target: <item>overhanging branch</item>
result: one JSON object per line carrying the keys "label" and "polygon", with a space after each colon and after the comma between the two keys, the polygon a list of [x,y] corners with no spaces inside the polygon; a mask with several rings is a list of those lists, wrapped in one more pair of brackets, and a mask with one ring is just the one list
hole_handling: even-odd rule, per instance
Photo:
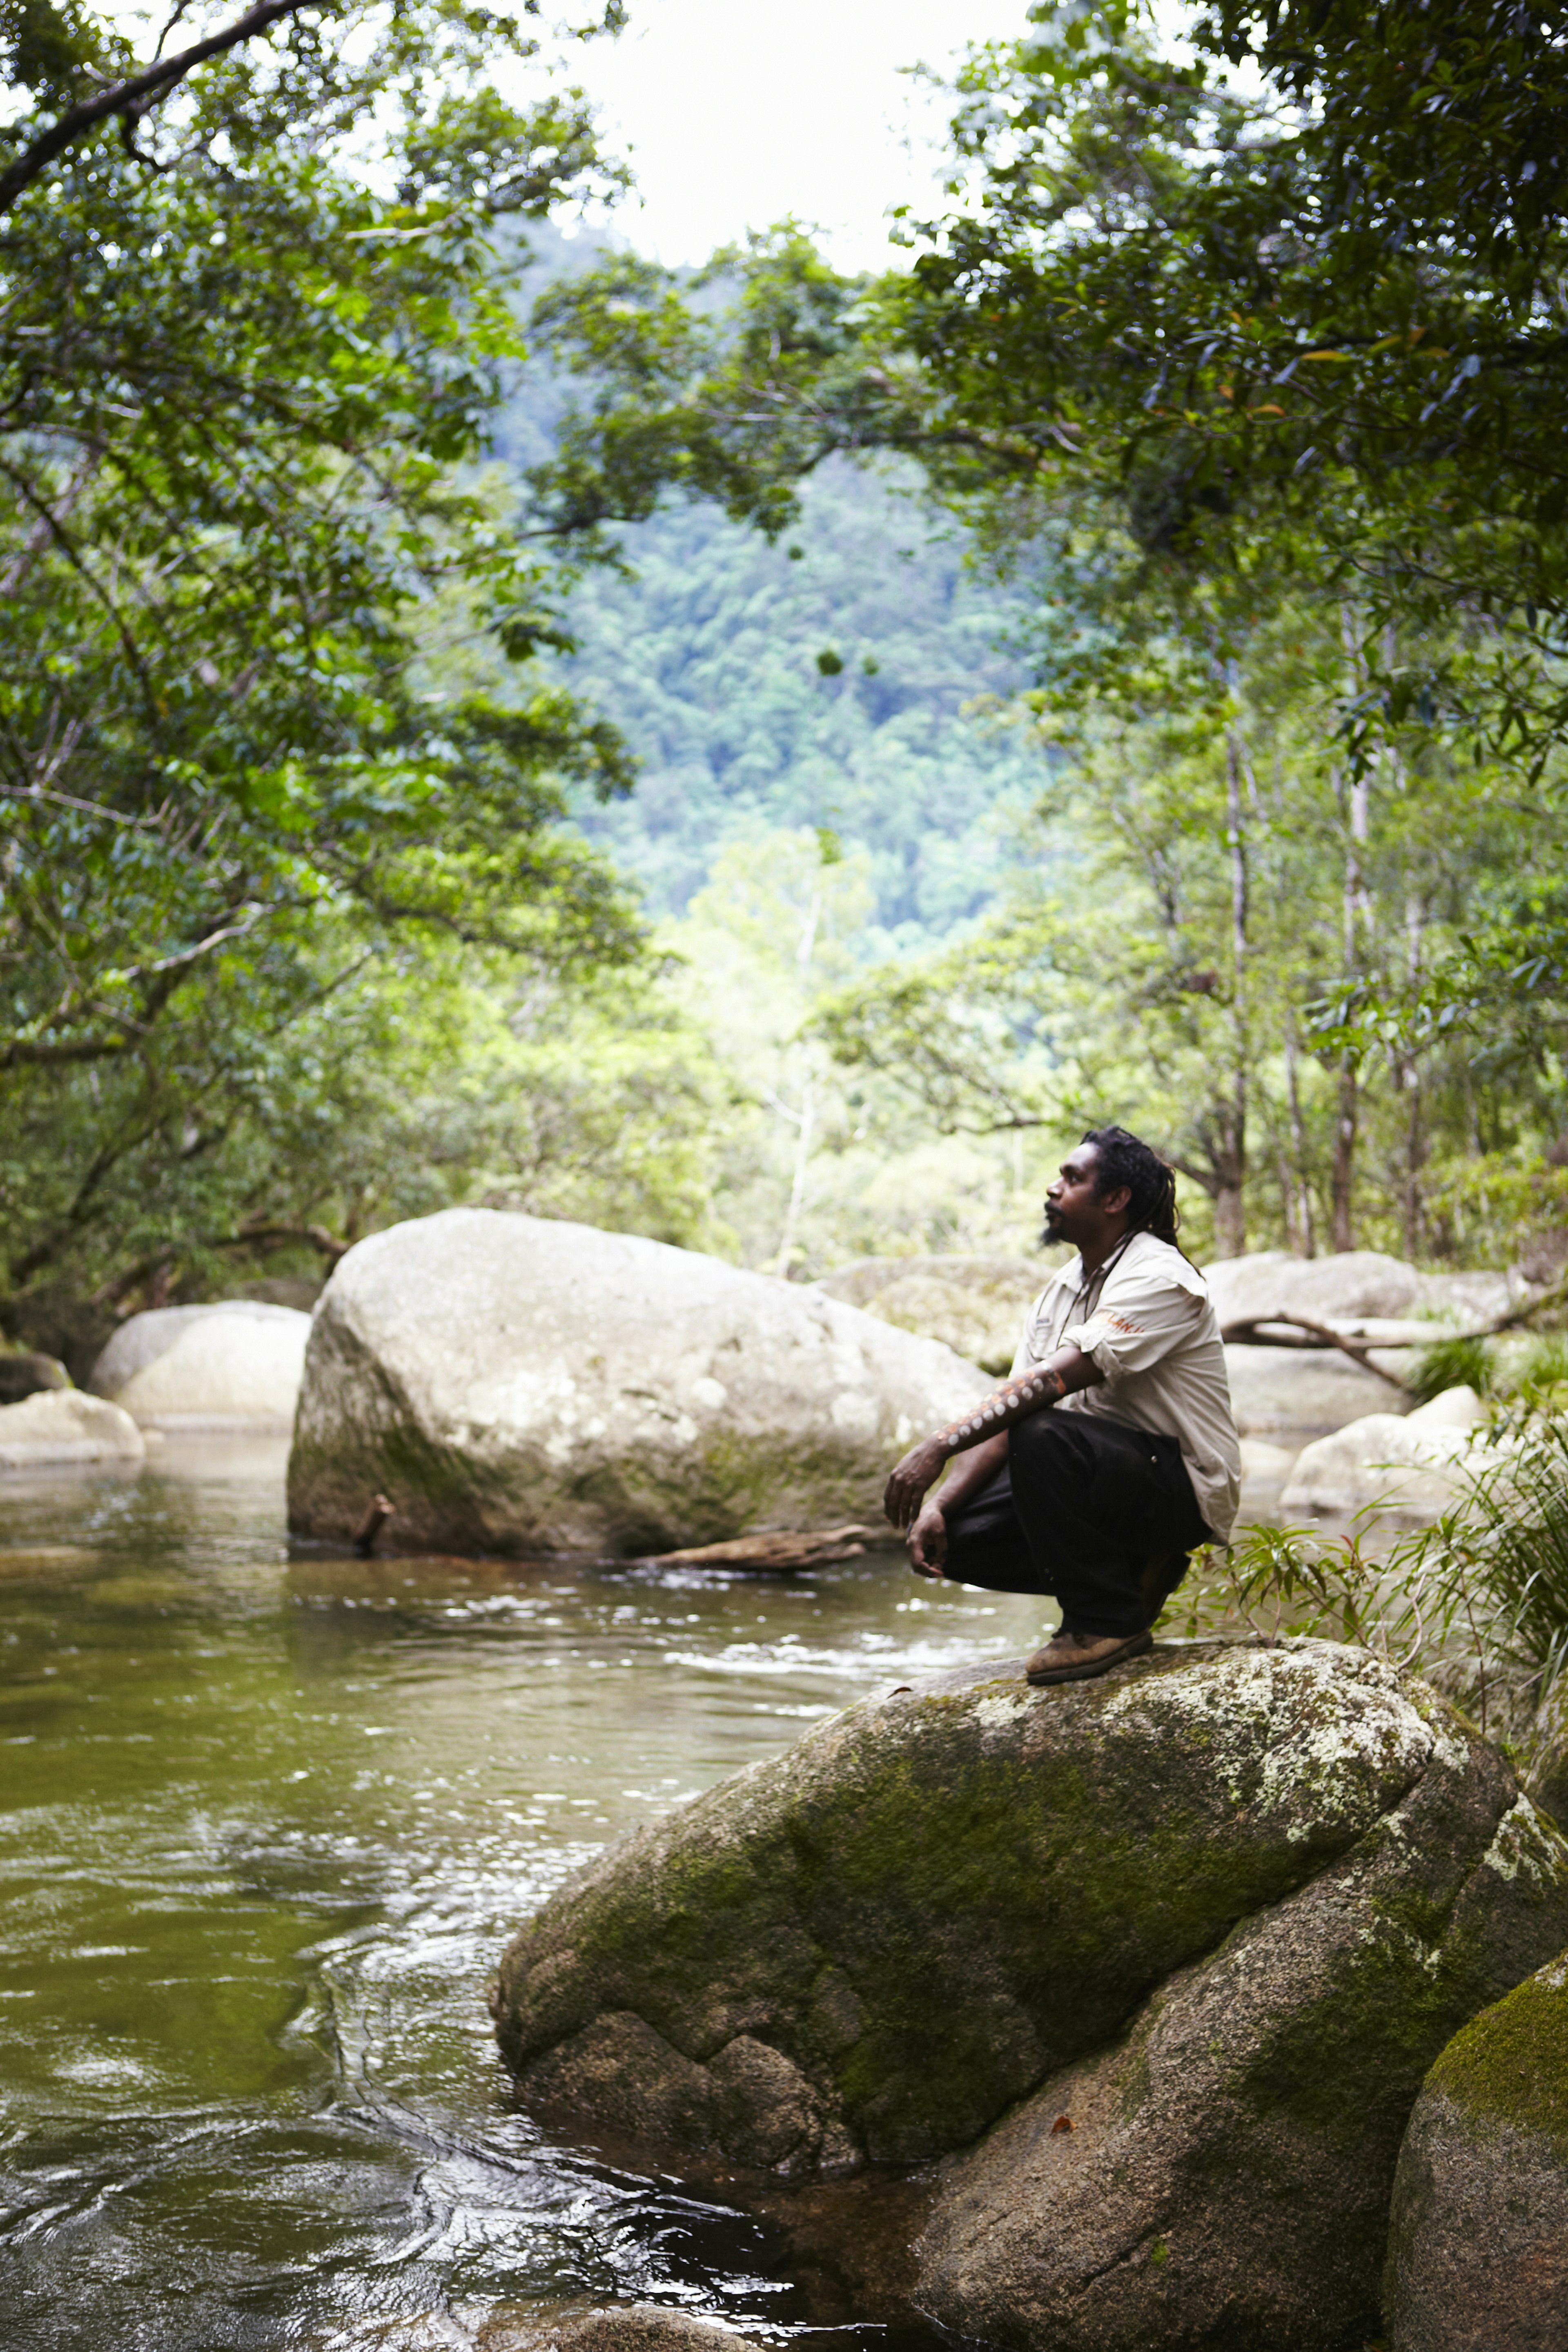
{"label": "overhanging branch", "polygon": [[201,64],[256,37],[281,18],[308,4],[308,0],[258,0],[258,4],[225,28],[70,109],[36,140],[0,174],[0,215],[8,211],[29,184],[79,136],[105,121],[136,112],[146,102],[165,93]]}

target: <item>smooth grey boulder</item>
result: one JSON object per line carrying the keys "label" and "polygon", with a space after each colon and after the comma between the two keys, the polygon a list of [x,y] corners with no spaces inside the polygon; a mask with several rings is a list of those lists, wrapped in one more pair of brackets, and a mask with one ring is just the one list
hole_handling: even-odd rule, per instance
{"label": "smooth grey boulder", "polygon": [[1402,1401],[1398,1391],[1338,1351],[1230,1343],[1224,1351],[1232,1407],[1239,1433],[1244,1437],[1294,1439],[1296,1446],[1372,1413],[1398,1413]]}
{"label": "smooth grey boulder", "polygon": [[1480,1397],[1469,1387],[1456,1387],[1404,1416],[1382,1412],[1364,1417],[1306,1447],[1296,1461],[1280,1498],[1280,1510],[1288,1517],[1306,1511],[1347,1516],[1371,1510],[1391,1524],[1430,1525],[1459,1501],[1474,1477],[1503,1458],[1476,1438],[1487,1417]]}
{"label": "smooth grey boulder", "polygon": [[1392,2352],[1568,2352],[1568,1953],[1564,1953],[1465,2027],[1436,2060],[1409,2118],[1396,2179],[1385,2290],[1385,2315]]}
{"label": "smooth grey boulder", "polygon": [[1203,1268],[1221,1327],[1270,1320],[1281,1315],[1298,1315],[1335,1326],[1354,1328],[1367,1322],[1433,1318],[1432,1338],[1442,1337],[1444,1325],[1469,1327],[1503,1314],[1520,1294],[1507,1274],[1490,1271],[1431,1273],[1377,1251],[1336,1252],[1308,1259],[1277,1249],[1210,1263]]}
{"label": "smooth grey boulder", "polygon": [[1326,1322],[1364,1318],[1397,1318],[1413,1312],[1421,1300],[1423,1277],[1416,1267],[1376,1251],[1341,1252],[1308,1259],[1273,1249],[1210,1263],[1203,1269],[1221,1327],[1266,1320],[1282,1314],[1298,1314]]}
{"label": "smooth grey boulder", "polygon": [[130,1318],[110,1339],[95,1362],[87,1386],[94,1394],[113,1400],[141,1426],[173,1432],[246,1429],[286,1431],[291,1426],[301,1381],[310,1317],[286,1307],[243,1299],[151,1310]]}
{"label": "smooth grey boulder", "polygon": [[952,1352],[808,1289],[645,1239],[568,1223],[460,1208],[392,1228],[359,1244],[340,1262],[315,1313],[289,1467],[289,1524],[299,1534],[350,1539],[378,1490],[397,1506],[393,1534],[400,1547],[530,1555],[643,1556],[772,1529],[811,1529],[878,1517],[888,1469],[916,1435],[940,1427],[994,1385]]}
{"label": "smooth grey boulder", "polygon": [[145,1442],[135,1422],[115,1404],[70,1388],[39,1391],[16,1404],[0,1407],[0,1469],[22,1469],[54,1464],[109,1462],[140,1463],[145,1455]]}
{"label": "smooth grey boulder", "polygon": [[1166,2352],[1225,2342],[1324,2352],[1375,2321],[1387,2206],[1402,2131],[1426,2068],[1458,2026],[1559,1949],[1568,1929],[1568,1848],[1518,1790],[1505,1764],[1428,1691],[1359,1650],[1296,1642],[1163,1649],[1099,1682],[1033,1691],[1017,1664],[975,1667],[851,1709],[771,1763],[752,1767],[617,1849],[544,1906],[507,1951],[493,1996],[499,2041],[528,2105],[674,2160],[817,2179],[936,2158],[930,2217],[916,2248],[919,2303],[951,2333],[1030,2352]]}
{"label": "smooth grey boulder", "polygon": [[935,1339],[995,1374],[1005,1373],[1012,1365],[1030,1306],[1050,1279],[1050,1266],[1024,1258],[956,1255],[859,1259],[821,1277],[817,1286],[829,1296],[866,1310],[915,1335]]}

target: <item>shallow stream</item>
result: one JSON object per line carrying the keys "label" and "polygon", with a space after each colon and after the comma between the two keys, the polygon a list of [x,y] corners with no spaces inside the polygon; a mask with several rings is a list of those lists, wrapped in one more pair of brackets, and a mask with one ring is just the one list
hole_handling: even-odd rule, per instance
{"label": "shallow stream", "polygon": [[789,1578],[289,1557],[284,1528],[282,1444],[170,1443],[136,1478],[77,1472],[0,1479],[0,1837],[9,1920],[1,1963],[0,2340],[12,2352],[212,2352],[233,2347],[464,2347],[495,2307],[590,2297],[658,2300],[845,2352],[888,2343],[824,2278],[801,2273],[778,2228],[666,2179],[639,2176],[555,2142],[513,2105],[483,2002],[486,1978],[517,1920],[603,1843],[754,1759],[771,1755],[854,1697],[975,1657],[1033,1646],[1040,1603],[918,1585],[886,1554]]}

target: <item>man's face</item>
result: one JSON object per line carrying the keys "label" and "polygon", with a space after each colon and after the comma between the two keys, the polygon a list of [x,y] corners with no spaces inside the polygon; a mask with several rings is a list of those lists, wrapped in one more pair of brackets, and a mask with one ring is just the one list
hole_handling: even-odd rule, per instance
{"label": "man's face", "polygon": [[1099,1195],[1098,1150],[1095,1146],[1084,1143],[1072,1151],[1062,1163],[1058,1176],[1048,1188],[1044,1207],[1043,1242],[1048,1245],[1061,1243],[1079,1247],[1102,1240],[1108,1220],[1127,1204],[1125,1188],[1120,1188],[1108,1201]]}

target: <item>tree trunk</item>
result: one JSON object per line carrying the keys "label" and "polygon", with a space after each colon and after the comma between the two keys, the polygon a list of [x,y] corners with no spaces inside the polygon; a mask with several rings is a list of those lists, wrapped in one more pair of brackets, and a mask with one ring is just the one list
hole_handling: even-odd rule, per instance
{"label": "tree trunk", "polygon": [[1300,1255],[1310,1259],[1316,1253],[1304,1119],[1301,1103],[1294,1016],[1288,1013],[1284,1034],[1285,1060],[1293,1165],[1285,1202],[1289,1239]]}
{"label": "tree trunk", "polygon": [[1216,1244],[1217,1255],[1222,1258],[1239,1257],[1246,1253],[1246,1221],[1242,1189],[1238,1183],[1221,1186],[1214,1197]]}
{"label": "tree trunk", "polygon": [[[1422,1175],[1426,1155],[1425,1108],[1420,1061],[1412,1051],[1400,1058],[1399,1078],[1406,1107],[1403,1211],[1404,1248],[1407,1258],[1415,1259],[1425,1246],[1425,1216]],[[1407,977],[1413,992],[1418,988],[1423,961],[1424,909],[1413,893],[1407,898],[1406,924]]]}
{"label": "tree trunk", "polygon": [[1336,1252],[1349,1252],[1355,1247],[1354,1215],[1354,1167],[1359,1110],[1359,1078],[1354,1056],[1345,1054],[1340,1063],[1338,1099],[1334,1132],[1332,1185],[1333,1248]]}
{"label": "tree trunk", "polygon": [[1417,1258],[1425,1245],[1425,1217],[1422,1173],[1425,1157],[1425,1129],[1423,1092],[1417,1066],[1412,1056],[1401,1064],[1401,1078],[1406,1102],[1406,1163],[1402,1193],[1404,1250],[1408,1260]]}
{"label": "tree trunk", "polygon": [[[1370,926],[1371,908],[1365,884],[1364,852],[1369,835],[1369,796],[1365,769],[1352,777],[1348,790],[1343,897],[1343,966],[1347,978],[1356,977],[1363,969],[1363,937]],[[1332,1183],[1333,1248],[1337,1253],[1354,1249],[1354,1190],[1359,1110],[1359,1071],[1354,1056],[1346,1052],[1340,1062]],[[1352,635],[1347,616],[1343,623],[1347,650],[1352,653]],[[1353,665],[1360,683],[1364,681],[1353,654]]]}
{"label": "tree trunk", "polygon": [[1243,750],[1238,729],[1233,724],[1227,737],[1228,831],[1231,875],[1231,919],[1233,970],[1232,1002],[1234,1063],[1228,1120],[1227,1164],[1221,1171],[1221,1188],[1216,1194],[1217,1241],[1221,1256],[1241,1256],[1246,1251],[1245,1181],[1247,1163],[1248,1087],[1249,1063],[1248,1013],[1249,882],[1247,839],[1241,793]]}

